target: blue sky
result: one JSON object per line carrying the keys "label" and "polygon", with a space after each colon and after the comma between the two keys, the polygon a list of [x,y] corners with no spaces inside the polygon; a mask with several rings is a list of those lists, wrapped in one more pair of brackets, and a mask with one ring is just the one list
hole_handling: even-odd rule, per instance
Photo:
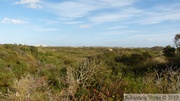
{"label": "blue sky", "polygon": [[66,46],[106,46],[131,47],[145,47],[173,45],[173,39],[176,33],[180,33],[180,0],[0,0],[0,44],[8,43],[17,44],[37,45]]}

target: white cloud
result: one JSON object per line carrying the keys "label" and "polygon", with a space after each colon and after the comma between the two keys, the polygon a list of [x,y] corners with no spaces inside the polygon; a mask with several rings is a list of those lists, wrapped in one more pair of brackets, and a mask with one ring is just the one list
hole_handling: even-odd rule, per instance
{"label": "white cloud", "polygon": [[95,10],[96,8],[96,6],[91,5],[87,4],[84,4],[80,2],[76,2],[70,1],[72,2],[68,1],[64,1],[66,2],[58,3],[49,3],[45,5],[49,11],[53,12],[61,17],[68,18],[77,18],[82,17],[86,15],[91,11]]}
{"label": "white cloud", "polygon": [[70,21],[68,22],[63,23],[65,24],[80,24],[84,22],[81,21]]}
{"label": "white cloud", "polygon": [[[180,20],[180,4],[168,5],[159,5],[155,7],[151,7],[147,9],[138,9],[135,4],[135,3],[140,1],[138,0],[67,0],[56,2],[51,1],[35,0],[20,0],[15,4],[22,4],[28,6],[26,7],[35,8],[42,8],[43,6],[44,10],[46,10],[51,13],[53,13],[59,16],[59,20],[55,21],[51,21],[47,24],[57,24],[61,23],[66,24],[80,24],[85,22],[86,21],[91,23],[92,24],[99,24],[113,22],[118,22],[127,21],[127,23],[131,23],[146,24],[156,24],[161,23],[167,21],[173,21]],[[118,28],[107,28],[110,29],[120,29]],[[83,20],[85,21],[80,21]]]}
{"label": "white cloud", "polygon": [[27,7],[36,9],[37,8],[42,8],[41,3],[40,5],[41,0],[21,0],[17,2],[14,3],[16,4],[20,4],[28,6]]}
{"label": "white cloud", "polygon": [[121,18],[125,18],[128,16],[124,15],[120,15],[117,13],[110,13],[112,14],[108,13],[107,14],[103,14],[97,15],[93,17],[91,17],[88,19],[92,22],[97,23],[112,22],[117,21],[121,19]]}
{"label": "white cloud", "polygon": [[59,29],[54,28],[36,28],[32,30],[37,31],[42,31],[42,32],[55,31]]}
{"label": "white cloud", "polygon": [[25,21],[24,20],[16,19],[5,18],[7,17],[3,18],[1,21],[2,23],[13,24],[25,24]]}
{"label": "white cloud", "polygon": [[138,1],[136,0],[89,0],[85,2],[88,2],[88,4],[97,5],[100,9],[105,8],[120,7],[128,6],[133,4],[134,3]]}
{"label": "white cloud", "polygon": [[82,24],[84,25],[81,25],[78,27],[83,28],[90,28],[91,26],[87,24]]}
{"label": "white cloud", "polygon": [[[102,23],[104,22],[108,22],[115,21],[119,19],[128,17],[131,16],[124,12],[120,12],[120,9],[121,11],[122,7],[126,7],[131,5],[138,1],[136,0],[68,0],[56,2],[51,1],[35,0],[20,0],[14,3],[24,5],[30,8],[42,8],[47,11],[54,14],[58,15],[60,20],[51,22],[48,23],[50,24],[54,24],[66,22],[63,24],[79,24],[83,21],[76,21],[80,18],[86,19],[87,21],[89,20],[92,22],[90,23],[98,22]],[[100,12],[104,12],[107,10],[112,10],[113,12],[114,13],[103,14],[101,13],[100,15]],[[135,11],[132,9],[128,11],[129,14],[131,10]],[[96,15],[97,14],[99,15]],[[104,17],[101,17],[102,16]],[[61,21],[62,20],[64,21]]]}
{"label": "white cloud", "polygon": [[124,29],[128,27],[129,26],[114,26],[106,28],[111,30],[115,29]]}
{"label": "white cloud", "polygon": [[139,33],[139,31],[133,30],[117,30],[113,31],[115,30],[110,31],[112,30],[104,32],[103,33],[99,33],[99,34],[106,35],[131,35]]}
{"label": "white cloud", "polygon": [[105,9],[114,8],[120,8],[126,6],[132,5],[133,3],[137,1],[138,0],[76,0],[72,1],[65,1],[58,3],[54,3],[50,2],[48,3],[44,3],[44,5],[46,8],[48,10],[52,12],[53,12],[61,17],[68,18],[70,18],[75,19],[73,18],[87,17],[88,15],[92,15],[90,14],[95,11],[95,12],[98,11]]}
{"label": "white cloud", "polygon": [[163,5],[159,7],[155,7],[152,9],[147,10],[147,12],[145,12],[143,18],[141,20],[140,19],[138,23],[143,24],[156,24],[161,23],[167,21],[175,21],[180,20],[180,12],[179,14],[180,10],[180,6],[177,4],[175,5],[168,5],[168,8],[166,7],[167,5],[164,5],[163,7]]}
{"label": "white cloud", "polygon": [[140,16],[142,15],[140,14],[144,11],[134,8],[126,8],[122,10],[117,12],[108,13],[100,14],[90,17],[89,20],[94,23],[98,23],[113,22],[120,21],[129,19],[130,18],[134,18]]}

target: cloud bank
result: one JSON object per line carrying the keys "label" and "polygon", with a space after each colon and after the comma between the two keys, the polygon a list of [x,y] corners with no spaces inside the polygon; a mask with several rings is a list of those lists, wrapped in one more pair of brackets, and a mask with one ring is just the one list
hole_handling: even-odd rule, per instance
{"label": "cloud bank", "polygon": [[26,21],[18,19],[13,19],[5,17],[5,19],[4,17],[1,21],[2,23],[11,24],[25,24]]}

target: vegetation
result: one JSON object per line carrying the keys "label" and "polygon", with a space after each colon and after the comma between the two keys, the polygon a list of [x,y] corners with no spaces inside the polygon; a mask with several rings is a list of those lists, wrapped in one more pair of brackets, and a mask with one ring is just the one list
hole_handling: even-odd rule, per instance
{"label": "vegetation", "polygon": [[180,59],[179,55],[174,52],[178,50],[170,46],[164,48],[160,47],[146,48],[119,48],[97,47],[40,47],[21,45],[3,44],[5,45],[0,45],[0,97],[1,101],[41,101],[39,100],[48,101],[63,101],[67,100],[84,101],[90,101],[88,100],[99,101],[105,100],[112,101],[123,101],[123,93],[144,93],[148,94],[157,93],[180,93]]}
{"label": "vegetation", "polygon": [[170,46],[169,44],[168,46],[166,46],[163,50],[165,56],[168,57],[174,57],[175,53],[175,48]]}

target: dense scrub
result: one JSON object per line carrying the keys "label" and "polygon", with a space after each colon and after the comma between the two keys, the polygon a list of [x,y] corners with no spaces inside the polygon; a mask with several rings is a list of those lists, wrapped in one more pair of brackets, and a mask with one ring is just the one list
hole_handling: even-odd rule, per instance
{"label": "dense scrub", "polygon": [[122,100],[124,93],[145,93],[149,94],[156,93],[180,93],[180,63],[180,58],[173,53],[168,54],[169,48],[164,50],[166,53],[164,57],[163,52],[163,48],[159,47],[147,48],[117,48],[95,47],[37,47],[33,46],[17,45],[6,44],[0,46],[0,99],[7,101],[11,100],[16,101],[42,100],[47,101],[74,100],[91,100],[98,101],[107,100],[111,101]]}

